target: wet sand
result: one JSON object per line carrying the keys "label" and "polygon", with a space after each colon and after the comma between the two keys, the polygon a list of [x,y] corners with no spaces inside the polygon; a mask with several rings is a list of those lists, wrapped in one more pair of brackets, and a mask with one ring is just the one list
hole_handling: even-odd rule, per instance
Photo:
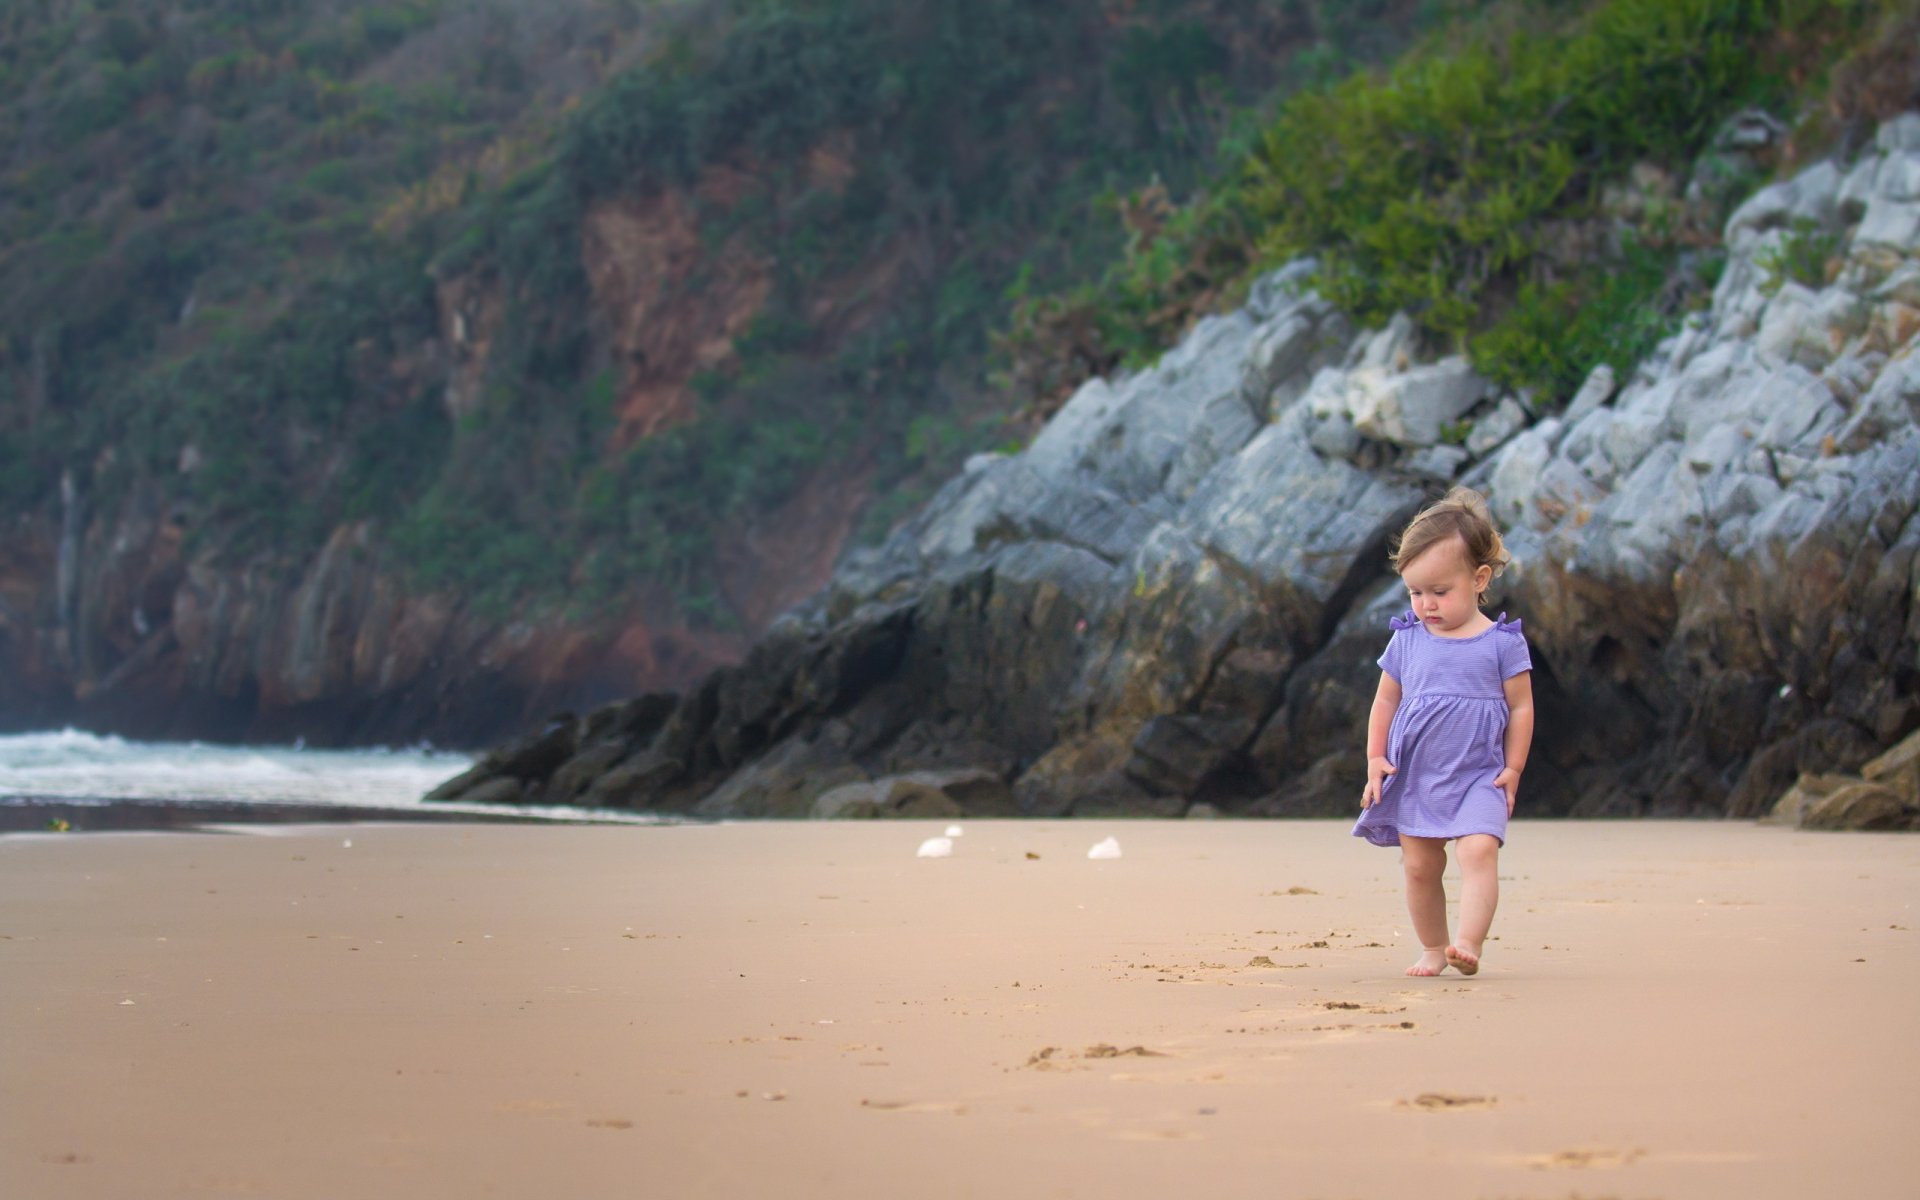
{"label": "wet sand", "polygon": [[[1503,907],[1479,977],[1403,978],[1414,944],[1399,896],[1397,854],[1363,845],[1330,822],[968,822],[951,859],[913,857],[936,823],[559,828],[479,825],[308,827],[257,832],[0,837],[0,1195],[12,1197],[1246,1196],[1251,1197],[1890,1197],[1913,1195],[1920,1144],[1911,1134],[1920,1051],[1920,839],[1700,823],[1518,823],[1503,862]],[[1125,857],[1089,862],[1086,848],[1112,833]]]}

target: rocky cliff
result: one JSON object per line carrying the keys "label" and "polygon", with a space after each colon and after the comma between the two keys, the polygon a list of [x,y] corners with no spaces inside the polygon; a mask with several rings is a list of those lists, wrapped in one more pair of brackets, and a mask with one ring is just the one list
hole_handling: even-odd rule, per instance
{"label": "rocky cliff", "polygon": [[496,751],[442,794],[755,816],[861,811],[1178,814],[1194,807],[1268,816],[1351,812],[1362,775],[1361,734],[1388,618],[1404,601],[1386,563],[1386,543],[1422,501],[1460,480],[1488,491],[1519,562],[1495,587],[1494,605],[1524,617],[1535,660],[1540,729],[1521,804],[1551,814],[1760,814],[1799,772],[1855,769],[1920,723],[1920,354],[1920,114],[1904,115],[1851,162],[1824,162],[1752,195],[1725,223],[1726,267],[1711,302],[1625,379],[1602,367],[1562,412],[1496,391],[1461,359],[1421,360],[1406,323],[1359,331],[1304,286],[1312,265],[1298,262],[1260,281],[1243,310],[1204,320],[1151,371],[1086,383],[1021,453],[980,456],[883,544],[845,555],[827,588],[778,620],[740,665],[715,671],[683,695],[655,694],[572,719]]}
{"label": "rocky cliff", "polygon": [[156,495],[129,496],[110,514],[88,516],[83,496],[70,494],[63,532],[22,521],[0,559],[0,661],[6,673],[0,719],[15,729],[77,724],[141,737],[350,743],[431,741],[444,745],[474,745],[511,734],[555,709],[603,703],[637,688],[686,682],[739,654],[738,638],[681,628],[655,628],[634,614],[583,625],[551,616],[520,621],[407,587],[394,555],[364,522],[339,527],[312,561],[291,568],[266,556],[237,565],[185,549],[185,534]]}
{"label": "rocky cliff", "polygon": [[[508,608],[471,603],[452,589],[422,587],[378,520],[342,522],[311,555],[272,545],[240,554],[194,535],[195,507],[181,496],[180,480],[205,466],[190,442],[172,479],[149,479],[105,501],[65,474],[58,512],[21,514],[0,554],[0,728],[33,728],[74,724],[141,737],[486,745],[558,710],[590,708],[642,689],[685,687],[739,655],[773,614],[821,587],[871,493],[858,466],[804,477],[780,504],[742,519],[716,544],[722,599],[735,621],[723,630],[691,623],[665,588],[632,584],[623,605],[584,618],[553,603]],[[737,254],[698,264],[687,255],[663,264],[659,244],[682,244],[695,234],[656,196],[600,207],[578,251],[604,281],[594,309],[614,330],[605,338],[624,361],[667,363],[651,375],[620,380],[613,437],[618,445],[684,419],[691,371],[730,360],[733,338],[764,296],[757,263]],[[437,337],[403,344],[399,358],[364,372],[396,385],[368,387],[353,403],[377,409],[410,388],[434,391],[448,423],[456,426],[478,407],[507,309],[498,280],[477,272],[446,280],[435,291]],[[664,290],[683,287],[695,265],[703,268],[715,308],[666,321]],[[320,474],[338,475],[350,429],[338,445],[316,449]],[[646,330],[645,354],[626,345],[631,329]]]}
{"label": "rocky cliff", "polygon": [[[455,586],[423,584],[392,540],[392,519],[342,521],[311,551],[274,545],[239,552],[222,545],[219,522],[197,532],[189,476],[210,469],[193,441],[181,448],[177,467],[104,500],[77,482],[106,472],[67,470],[58,510],[21,513],[0,556],[0,728],[33,728],[70,723],[142,737],[487,745],[559,709],[586,710],[643,689],[685,687],[739,656],[774,615],[822,587],[873,495],[872,468],[859,453],[806,470],[772,503],[749,507],[711,535],[716,620],[696,620],[665,580],[622,580],[619,603],[583,616],[559,603],[474,604]],[[612,463],[635,444],[692,421],[697,373],[737,368],[736,342],[767,302],[766,266],[736,238],[706,254],[689,206],[722,203],[739,179],[711,171],[690,194],[673,189],[601,202],[586,215],[576,251],[591,283],[592,341],[611,363],[608,429],[597,453]],[[479,267],[438,281],[429,329],[398,339],[390,360],[366,352],[345,407],[359,419],[321,433],[287,419],[274,433],[302,444],[313,494],[350,472],[356,442],[381,410],[418,402],[438,409],[450,429],[475,421],[514,316],[499,275]],[[879,267],[821,281],[811,318],[836,337],[851,337],[877,320],[894,258],[881,253]],[[490,478],[491,491],[525,484]]]}

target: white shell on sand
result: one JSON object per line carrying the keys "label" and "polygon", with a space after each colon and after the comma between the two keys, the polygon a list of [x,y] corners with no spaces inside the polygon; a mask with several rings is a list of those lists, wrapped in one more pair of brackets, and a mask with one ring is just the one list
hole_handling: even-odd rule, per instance
{"label": "white shell on sand", "polygon": [[950,825],[944,830],[944,835],[949,838],[953,838],[963,836],[963,831],[961,827],[957,825]]}
{"label": "white shell on sand", "polygon": [[943,836],[930,838],[921,843],[917,851],[917,857],[926,858],[939,858],[951,856],[953,849],[953,842],[951,838]]}
{"label": "white shell on sand", "polygon": [[1118,859],[1123,855],[1117,839],[1108,837],[1090,848],[1087,854],[1088,859]]}

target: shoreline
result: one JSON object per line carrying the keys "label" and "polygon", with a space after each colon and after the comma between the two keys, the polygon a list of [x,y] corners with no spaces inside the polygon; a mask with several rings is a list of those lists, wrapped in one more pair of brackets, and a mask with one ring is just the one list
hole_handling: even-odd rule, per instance
{"label": "shoreline", "polygon": [[[1397,856],[1348,837],[1346,821],[967,821],[950,859],[913,856],[946,822],[787,822],[618,828],[473,824],[284,827],[270,837],[0,838],[0,1192],[40,1197],[544,1195],[1152,1195],[1176,1188],[1223,1196],[1454,1197],[1901,1195],[1920,1162],[1905,1125],[1919,1053],[1919,840],[1894,834],[1818,834],[1731,822],[1517,822],[1502,861],[1505,894],[1482,974],[1410,981]],[[1124,857],[1090,862],[1087,847],[1111,833]]]}
{"label": "shoreline", "polygon": [[[1171,823],[1269,825],[1277,826],[1339,822],[1346,818],[1222,815],[1200,819],[1158,817],[1147,814],[1060,817],[976,818],[882,818],[828,821],[809,817],[747,817],[703,818],[680,813],[557,806],[498,806],[431,801],[414,804],[361,804],[248,799],[0,794],[0,836],[36,833],[87,834],[140,832],[203,833],[230,827],[375,824],[430,825],[484,824],[534,826],[762,825],[775,827],[813,825],[869,825],[919,829],[945,823],[1085,826]],[[1774,825],[1768,818],[1738,818],[1704,814],[1685,816],[1639,817],[1535,817],[1528,820],[1539,825],[1572,824],[1625,825],[1665,822],[1687,825]],[[49,828],[53,820],[65,820],[66,828]]]}
{"label": "shoreline", "polygon": [[557,809],[550,814],[503,809],[493,813],[475,806],[451,807],[242,800],[108,797],[90,798],[0,795],[0,837],[25,833],[54,833],[76,835],[121,832],[209,832],[223,827],[378,824],[635,825],[683,823],[674,816],[625,812],[595,815],[587,810]]}

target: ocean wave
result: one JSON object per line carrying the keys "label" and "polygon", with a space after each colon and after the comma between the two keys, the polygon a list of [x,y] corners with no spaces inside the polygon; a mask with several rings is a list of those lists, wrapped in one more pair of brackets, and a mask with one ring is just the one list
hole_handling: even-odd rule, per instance
{"label": "ocean wave", "polygon": [[70,729],[0,736],[0,795],[112,799],[218,799],[288,804],[307,803],[390,807],[417,803],[424,793],[472,765],[467,755],[424,749],[313,750],[297,746],[231,746],[194,742],[144,742]]}

